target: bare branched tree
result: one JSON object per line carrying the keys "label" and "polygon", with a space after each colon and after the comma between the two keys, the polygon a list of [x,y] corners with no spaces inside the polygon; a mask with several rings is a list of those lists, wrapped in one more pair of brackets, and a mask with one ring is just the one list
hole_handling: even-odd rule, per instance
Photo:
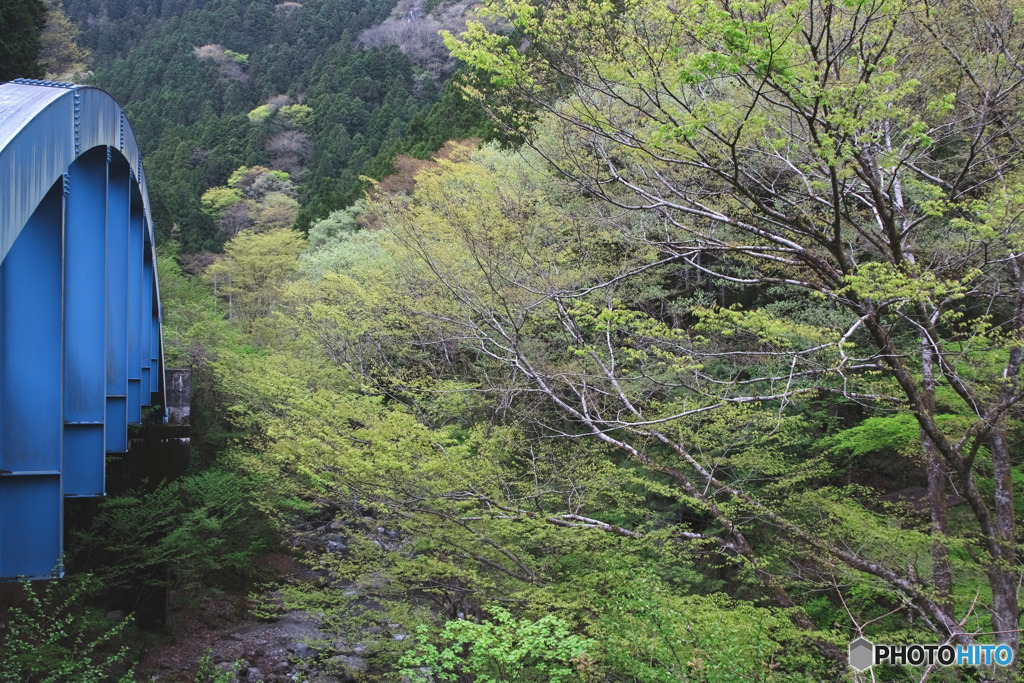
{"label": "bare branched tree", "polygon": [[[1024,343],[1024,40],[1018,4],[994,0],[971,4],[882,0],[854,4],[820,0],[804,4],[708,2],[545,3],[505,0],[489,7],[533,41],[525,51],[478,25],[450,45],[457,56],[493,76],[485,103],[500,122],[520,129],[530,125],[536,150],[581,192],[632,218],[620,233],[635,250],[627,266],[591,282],[560,280],[557,268],[516,258],[468,228],[460,236],[479,263],[473,283],[443,259],[425,234],[406,227],[406,238],[459,305],[448,321],[485,356],[508,368],[567,421],[547,427],[566,436],[599,438],[667,478],[719,524],[718,543],[747,560],[782,604],[794,604],[747,540],[751,524],[768,524],[811,556],[823,575],[838,567],[875,578],[941,636],[968,643],[974,635],[957,616],[950,547],[962,548],[989,580],[991,629],[997,641],[1018,649],[1020,560],[1015,530],[1011,448],[1006,427],[1024,395],[1019,379]],[[881,554],[848,533],[797,517],[686,442],[700,416],[746,404],[778,405],[819,393],[910,412],[917,421],[927,475],[932,538],[930,568],[920,573],[897,552]],[[768,290],[793,301],[816,302],[831,318],[814,325],[761,308],[738,309],[705,303],[661,318],[615,304],[616,292],[666,267],[751,298]],[[557,327],[569,352],[558,355],[534,341],[538,315]],[[951,490],[968,501],[971,529],[952,531],[945,509]],[[609,293],[602,307],[592,303],[601,290]],[[723,341],[709,345],[702,336],[718,334]]]}

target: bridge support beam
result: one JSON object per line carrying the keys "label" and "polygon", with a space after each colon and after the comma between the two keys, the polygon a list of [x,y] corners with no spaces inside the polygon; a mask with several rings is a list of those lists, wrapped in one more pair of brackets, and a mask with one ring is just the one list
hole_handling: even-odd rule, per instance
{"label": "bridge support beam", "polygon": [[0,521],[0,575],[48,576],[54,572],[62,551],[63,494],[62,477],[62,273],[64,196],[62,181],[55,184],[32,215],[0,267],[0,379]]}
{"label": "bridge support beam", "polygon": [[107,172],[106,149],[96,148],[74,161],[68,172],[68,196],[66,201],[64,283],[64,448],[65,496],[100,496],[104,495],[106,378],[106,274]]}
{"label": "bridge support beam", "polygon": [[61,576],[64,497],[102,497],[106,486],[106,453],[125,453],[129,446],[127,425],[142,421],[142,407],[156,401],[166,407],[159,299],[147,188],[137,144],[121,108],[102,90],[46,81],[22,81],[0,84],[0,580]]}
{"label": "bridge support beam", "polygon": [[142,301],[143,283],[144,236],[145,220],[141,200],[132,202],[129,229],[128,309],[129,313],[127,368],[128,387],[127,396],[128,420],[129,424],[141,424],[142,391],[141,387],[143,306]]}
{"label": "bridge support beam", "polygon": [[130,205],[131,181],[129,164],[122,158],[113,156],[108,162],[107,215],[106,333],[106,452],[123,453],[128,450],[127,427],[127,389],[129,244],[128,229],[130,217]]}

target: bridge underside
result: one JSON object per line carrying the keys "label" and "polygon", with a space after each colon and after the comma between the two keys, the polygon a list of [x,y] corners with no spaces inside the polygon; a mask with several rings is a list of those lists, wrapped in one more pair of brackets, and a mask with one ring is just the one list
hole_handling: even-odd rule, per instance
{"label": "bridge underside", "polygon": [[154,405],[155,418],[163,417],[164,395],[160,310],[147,191],[135,141],[121,108],[103,90],[45,82],[22,81],[0,85],[0,239],[0,561],[0,579],[53,577],[62,575],[63,498],[104,496],[106,453],[122,453],[128,449],[128,425],[142,423],[144,406]]}

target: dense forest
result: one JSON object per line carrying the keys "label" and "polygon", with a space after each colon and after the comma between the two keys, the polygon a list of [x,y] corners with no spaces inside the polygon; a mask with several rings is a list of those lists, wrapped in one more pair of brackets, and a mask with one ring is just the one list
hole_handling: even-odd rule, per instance
{"label": "dense forest", "polygon": [[[1021,558],[1024,319],[1024,6],[1020,1],[812,0],[807,2],[487,0],[467,26],[468,3],[285,2],[68,0],[63,4],[91,61],[92,79],[125,104],[141,142],[155,206],[168,363],[194,369],[194,469],[181,480],[105,502],[92,527],[80,532],[69,566],[87,556],[113,559],[87,576],[108,589],[155,575],[195,601],[214,591],[248,591],[250,613],[270,622],[292,609],[314,614],[329,643],[309,644],[321,680],[493,681],[1018,680]],[[879,665],[863,673],[848,667],[847,645],[860,636],[880,644],[1003,645],[1015,654],[1010,666]],[[92,642],[81,680],[134,674],[123,625],[99,631],[72,610],[48,645],[59,659]],[[22,615],[41,634],[47,609],[61,615],[87,587],[83,578],[36,600]],[[39,658],[27,647],[0,664],[0,678],[43,677]],[[303,581],[267,572],[259,559],[284,547],[305,565]],[[195,680],[247,675],[214,671],[207,657]]]}
{"label": "dense forest", "polygon": [[123,103],[142,146],[149,174],[167,179],[153,188],[154,218],[162,239],[174,238],[186,253],[219,251],[224,241],[246,228],[260,230],[266,226],[257,207],[227,207],[203,202],[203,192],[224,185],[239,168],[264,168],[288,174],[286,187],[271,200],[273,220],[307,229],[311,220],[352,203],[366,188],[362,175],[379,178],[390,172],[390,161],[397,150],[425,153],[430,134],[409,135],[410,128],[428,119],[441,125],[430,135],[485,133],[489,126],[478,110],[459,111],[461,100],[448,99],[449,110],[444,118],[432,114],[455,62],[431,60],[428,48],[445,50],[436,32],[407,57],[394,42],[366,50],[360,35],[389,17],[394,2],[316,0],[302,4],[233,0],[193,3],[70,0],[64,3],[67,14],[82,27],[77,40],[92,52],[95,72],[91,79]]}

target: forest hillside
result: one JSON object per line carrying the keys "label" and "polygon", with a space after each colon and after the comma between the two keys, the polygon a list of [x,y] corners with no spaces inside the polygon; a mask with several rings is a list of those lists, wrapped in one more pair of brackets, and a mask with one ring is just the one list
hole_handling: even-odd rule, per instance
{"label": "forest hillside", "polygon": [[[306,653],[324,680],[491,681],[1018,680],[1020,617],[1024,331],[1024,7],[1019,0],[921,3],[913,0],[729,2],[487,0],[474,16],[465,4],[338,2],[67,2],[64,6],[93,57],[93,79],[125,103],[143,145],[162,236],[160,268],[168,362],[194,369],[197,470],[151,494],[108,503],[84,548],[129,535],[129,520],[151,520],[153,534],[121,546],[141,567],[166,566],[179,590],[249,587],[254,614],[271,621],[294,609],[314,615],[325,639]],[[989,647],[999,663],[897,661],[852,669],[847,646],[860,637],[881,644]],[[306,580],[270,578],[253,568],[274,548],[286,548],[307,567]]]}
{"label": "forest hillside", "polygon": [[[147,1],[67,0],[64,11],[81,26],[77,41],[92,52],[93,82],[105,88],[125,106],[142,149],[149,174],[167,179],[153,188],[154,221],[162,238],[176,240],[187,254],[221,250],[222,243],[243,229],[261,230],[275,225],[308,227],[311,220],[352,203],[366,188],[362,176],[382,177],[390,171],[390,159],[398,148],[423,154],[426,136],[413,134],[445,94],[445,82],[457,66],[453,58],[435,62],[420,53],[446,51],[435,29],[432,42],[421,35],[403,42],[376,40],[371,48],[361,36],[387,25],[394,8],[390,1],[316,0],[304,3],[228,0],[205,3]],[[228,187],[231,176],[242,168],[266,169],[278,174],[270,189],[245,187],[244,203],[231,203],[220,195],[204,199],[207,189]],[[485,131],[485,118],[462,111],[456,101],[431,135]],[[445,23],[457,28],[457,16]]]}

